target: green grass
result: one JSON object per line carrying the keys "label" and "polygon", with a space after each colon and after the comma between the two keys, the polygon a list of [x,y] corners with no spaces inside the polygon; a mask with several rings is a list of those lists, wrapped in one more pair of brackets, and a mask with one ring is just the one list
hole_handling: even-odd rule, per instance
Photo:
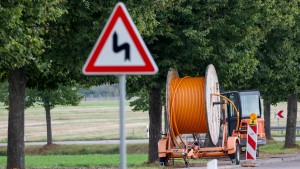
{"label": "green grass", "polygon": [[[36,156],[27,156],[25,157],[26,167],[39,167],[37,168],[49,167],[53,168],[54,167],[84,167],[105,166],[109,167],[114,166],[119,166],[120,162],[120,155],[118,154],[90,154],[88,155],[58,155]],[[135,166],[137,167],[143,165],[147,160],[147,154],[128,154],[127,157],[127,165],[131,166]],[[5,167],[6,165],[6,157],[1,156],[3,157],[0,157],[0,167]]]}
{"label": "green grass", "polygon": [[[25,150],[26,158],[25,156],[26,167],[44,168],[51,167],[49,168],[58,167],[93,167],[97,166],[114,167],[119,166],[120,160],[119,149],[119,145],[52,145],[50,146],[26,146]],[[135,168],[145,168],[145,164],[147,160],[148,156],[148,144],[127,144],[127,162],[128,166]],[[0,168],[5,167],[6,163],[6,147],[0,147]]]}
{"label": "green grass", "polygon": [[[268,141],[266,145],[260,147],[260,151],[263,156],[265,156],[273,154],[281,154],[294,153],[298,153],[300,152],[300,148],[299,147],[293,148],[283,148],[284,144],[284,141],[276,141],[270,140],[272,141]],[[300,141],[297,141],[296,144],[300,145]]]}
{"label": "green grass", "polygon": [[[57,168],[68,167],[72,168],[77,167],[105,167],[116,168],[120,165],[119,145],[54,145],[50,146],[26,146],[25,152],[26,156],[26,168]],[[160,168],[158,163],[150,165],[146,163],[148,154],[148,144],[127,144],[127,165],[131,168]],[[268,141],[267,145],[260,147],[261,157],[269,156],[275,154],[296,153],[300,153],[300,148],[292,148],[286,149],[282,148],[284,143],[283,141]],[[5,167],[6,163],[6,147],[0,147],[0,168]],[[207,159],[203,158],[205,159],[191,160],[190,161],[191,166],[199,166],[199,164],[203,164],[207,163],[211,159]],[[179,166],[183,165],[182,159],[177,159],[175,162],[175,166]],[[299,140],[296,144],[300,144]]]}

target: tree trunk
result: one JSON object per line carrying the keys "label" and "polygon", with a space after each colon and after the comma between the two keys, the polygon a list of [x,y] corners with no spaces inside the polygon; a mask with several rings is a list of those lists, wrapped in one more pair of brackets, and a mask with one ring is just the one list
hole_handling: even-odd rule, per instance
{"label": "tree trunk", "polygon": [[152,163],[158,160],[158,141],[160,140],[161,136],[161,131],[162,115],[162,111],[161,92],[161,88],[151,88],[150,91],[149,115],[150,121],[149,132],[149,143],[148,162],[151,163]]}
{"label": "tree trunk", "polygon": [[24,110],[25,96],[26,76],[26,72],[25,68],[18,68],[20,69],[9,70],[8,78],[9,84],[9,108],[8,131],[8,136],[7,159],[7,169],[17,168],[20,169],[24,169],[25,167],[24,141]]}
{"label": "tree trunk", "polygon": [[288,109],[287,118],[286,129],[285,142],[284,146],[285,148],[294,147],[296,142],[296,131],[297,113],[297,104],[298,96],[297,94],[293,94],[289,96],[288,97]]}
{"label": "tree trunk", "polygon": [[49,97],[45,97],[47,98],[44,98],[44,106],[46,113],[46,117],[47,133],[47,145],[49,145],[53,143],[52,139],[52,135],[51,120],[51,115],[50,108]]}
{"label": "tree trunk", "polygon": [[265,121],[264,125],[265,129],[266,139],[271,139],[271,135],[270,124],[270,102],[268,100],[264,100],[264,121]]}

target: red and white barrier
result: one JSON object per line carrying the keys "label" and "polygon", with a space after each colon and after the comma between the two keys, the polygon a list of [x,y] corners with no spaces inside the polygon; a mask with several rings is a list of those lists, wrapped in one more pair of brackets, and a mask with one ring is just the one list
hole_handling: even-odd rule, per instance
{"label": "red and white barrier", "polygon": [[248,126],[247,133],[247,139],[246,156],[246,160],[256,160],[257,143],[257,124],[251,124]]}

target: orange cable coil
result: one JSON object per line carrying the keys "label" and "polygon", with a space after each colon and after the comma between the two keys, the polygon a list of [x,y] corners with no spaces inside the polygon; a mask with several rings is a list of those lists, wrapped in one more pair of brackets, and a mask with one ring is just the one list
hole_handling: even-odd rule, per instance
{"label": "orange cable coil", "polygon": [[173,138],[181,134],[200,133],[206,133],[208,132],[206,116],[204,92],[204,87],[205,77],[200,77],[192,78],[187,76],[183,78],[174,77],[171,82],[170,93],[169,92],[170,104],[170,126]]}

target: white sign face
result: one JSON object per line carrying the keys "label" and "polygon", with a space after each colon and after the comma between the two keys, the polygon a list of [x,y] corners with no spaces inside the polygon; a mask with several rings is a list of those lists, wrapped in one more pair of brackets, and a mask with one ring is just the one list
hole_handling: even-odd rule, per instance
{"label": "white sign face", "polygon": [[[124,25],[124,24],[120,18],[116,22],[115,26],[111,32],[102,50],[95,63],[95,66],[144,66],[145,64],[133,41]],[[125,47],[124,49],[117,52],[114,51],[114,46],[115,48],[120,47]],[[126,58],[126,45],[128,45],[129,59],[128,57]]]}
{"label": "white sign face", "polygon": [[86,75],[96,75],[103,74],[107,75],[112,74],[156,74],[158,70],[157,66],[131,18],[124,4],[122,3],[117,3],[106,25],[98,39],[83,68],[83,73]]}

